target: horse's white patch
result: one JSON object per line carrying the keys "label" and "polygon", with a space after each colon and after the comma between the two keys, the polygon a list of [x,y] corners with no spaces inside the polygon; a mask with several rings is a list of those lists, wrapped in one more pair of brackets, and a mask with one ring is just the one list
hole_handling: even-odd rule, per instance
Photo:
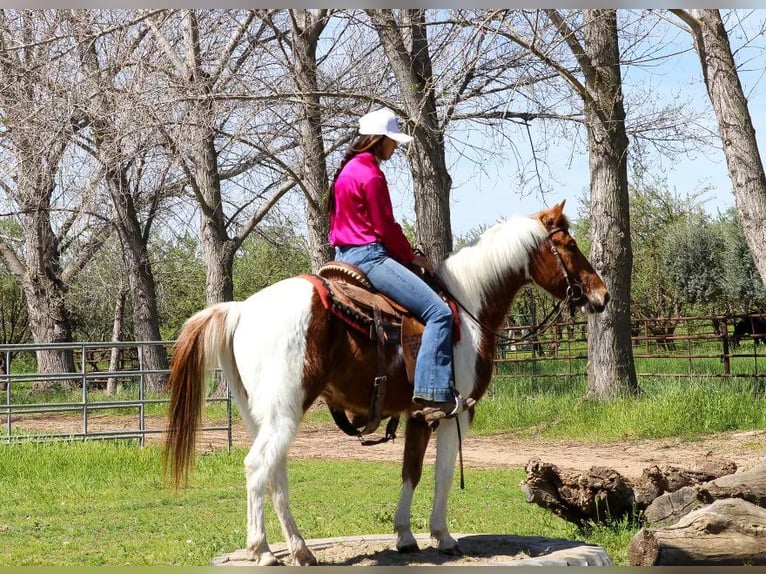
{"label": "horse's white patch", "polygon": [[280,420],[299,420],[302,414],[303,391],[302,384],[306,346],[306,334],[311,316],[313,285],[304,279],[295,277],[283,280],[261,290],[251,296],[241,304],[239,325],[234,334],[233,347],[238,369],[249,400],[249,412],[258,426]]}

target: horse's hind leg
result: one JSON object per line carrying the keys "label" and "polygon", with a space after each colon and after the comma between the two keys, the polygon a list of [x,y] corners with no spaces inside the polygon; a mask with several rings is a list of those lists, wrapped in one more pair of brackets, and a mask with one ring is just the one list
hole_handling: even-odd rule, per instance
{"label": "horse's hind leg", "polygon": [[411,507],[413,494],[422,476],[423,462],[427,445],[431,435],[431,428],[421,420],[408,418],[405,435],[405,443],[401,485],[399,501],[394,519],[394,529],[397,536],[397,549],[400,553],[415,552],[420,550],[411,528]]}
{"label": "horse's hind leg", "polygon": [[269,469],[261,462],[263,448],[257,437],[244,461],[246,473],[247,503],[247,552],[250,559],[256,562],[257,566],[280,565],[279,560],[273,555],[268,545],[266,535],[264,513],[264,490],[268,483],[268,477]]}
{"label": "horse's hind leg", "polygon": [[262,425],[245,460],[248,496],[247,523],[247,550],[250,558],[259,565],[275,565],[280,563],[270,550],[266,536],[264,514],[264,492],[267,487],[271,490],[275,511],[280,521],[287,542],[294,560],[301,565],[315,564],[316,560],[306,546],[289,509],[286,464],[286,454],[297,428],[297,421],[289,420],[280,425]]}
{"label": "horse's hind leg", "polygon": [[301,566],[316,565],[317,561],[306,545],[304,540],[300,534],[289,508],[289,502],[286,455],[281,457],[274,468],[271,484],[272,503],[281,525],[282,531],[289,548],[295,564]]}

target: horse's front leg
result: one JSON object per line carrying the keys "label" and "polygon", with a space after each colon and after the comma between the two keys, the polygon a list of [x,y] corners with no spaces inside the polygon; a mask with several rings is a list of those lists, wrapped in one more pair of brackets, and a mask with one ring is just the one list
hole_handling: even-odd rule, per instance
{"label": "horse's front leg", "polygon": [[458,419],[463,438],[465,436],[469,426],[469,416],[467,411],[455,418],[441,421],[436,437],[435,486],[433,504],[430,520],[430,531],[432,538],[437,541],[439,550],[452,555],[463,555],[457,542],[449,533],[446,519],[448,503],[448,497],[454,474],[455,463],[459,445],[457,427]]}
{"label": "horse's front leg", "polygon": [[422,476],[423,462],[426,448],[432,432],[430,427],[421,420],[408,418],[405,433],[405,443],[402,472],[402,482],[398,504],[394,519],[394,528],[397,538],[396,548],[400,553],[415,552],[420,550],[411,528],[411,507],[413,494]]}

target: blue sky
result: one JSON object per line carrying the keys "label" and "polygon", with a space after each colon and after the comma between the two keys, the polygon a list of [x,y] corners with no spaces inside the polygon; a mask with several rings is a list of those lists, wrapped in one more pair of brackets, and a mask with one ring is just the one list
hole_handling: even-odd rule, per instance
{"label": "blue sky", "polygon": [[[567,213],[572,217],[576,216],[580,197],[587,192],[589,182],[587,150],[575,150],[565,141],[548,150],[548,163],[555,179],[543,176],[543,186],[552,190],[543,197],[535,190],[522,191],[516,185],[514,174],[517,166],[492,159],[488,153],[488,163],[479,169],[472,163],[451,158],[451,173],[453,180],[451,211],[453,234],[462,235],[479,226],[488,226],[513,213],[532,213],[562,200],[567,199]],[[707,210],[712,214],[733,206],[734,201],[723,152],[712,148],[696,154],[672,158],[654,154],[651,163],[652,177],[666,180],[668,187],[681,196],[709,187],[713,189],[702,196]],[[703,82],[697,53],[692,50],[691,38],[686,33],[677,33],[676,40],[679,49],[687,51],[666,61],[650,72],[635,69],[623,70],[628,91],[630,83],[651,82],[654,90],[671,98],[681,94],[689,98],[697,108],[706,111],[712,129],[718,129]],[[762,160],[766,149],[766,80],[766,52],[761,52],[766,46],[766,38],[759,37],[754,48],[748,48],[735,53],[737,64],[741,66],[740,77],[749,100],[749,108],[756,131]],[[384,168],[389,176],[395,210],[398,217],[414,220],[410,181],[391,173],[391,168]],[[730,31],[730,39],[735,52],[743,44],[739,35]],[[750,18],[753,23],[766,20],[766,10],[757,10]]]}

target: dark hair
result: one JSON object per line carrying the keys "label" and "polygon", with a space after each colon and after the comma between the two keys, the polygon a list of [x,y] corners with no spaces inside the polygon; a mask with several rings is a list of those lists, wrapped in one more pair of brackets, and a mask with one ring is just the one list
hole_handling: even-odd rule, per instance
{"label": "dark hair", "polygon": [[331,216],[334,209],[335,201],[335,196],[334,187],[338,177],[345,166],[350,160],[358,154],[363,152],[370,151],[374,153],[377,147],[384,139],[384,135],[360,135],[353,143],[346,152],[339,166],[334,175],[326,196],[324,207],[326,215]]}

